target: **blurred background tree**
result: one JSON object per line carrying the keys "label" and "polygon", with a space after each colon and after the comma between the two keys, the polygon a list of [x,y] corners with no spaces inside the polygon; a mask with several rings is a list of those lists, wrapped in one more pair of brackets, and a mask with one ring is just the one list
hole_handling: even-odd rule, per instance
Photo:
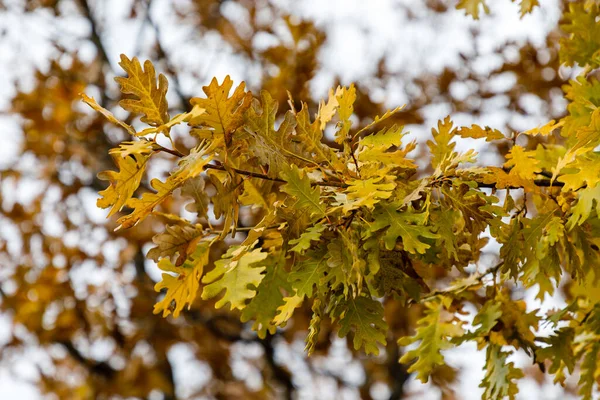
{"label": "blurred background tree", "polygon": [[[289,91],[296,102],[307,101],[313,114],[327,87],[357,79],[356,124],[367,124],[369,116],[381,114],[392,105],[407,104],[390,122],[405,125],[416,136],[426,132],[432,121],[450,113],[456,121],[475,122],[509,131],[526,129],[566,113],[561,86],[573,72],[559,65],[557,49],[561,34],[556,27],[563,3],[549,1],[519,23],[516,4],[493,5],[491,15],[474,22],[455,9],[453,0],[391,1],[374,4],[253,0],[111,1],[73,0],[35,0],[27,1],[0,1],[0,60],[4,77],[0,89],[3,129],[0,136],[5,144],[0,162],[0,307],[5,333],[0,342],[2,368],[22,380],[16,362],[26,357],[36,371],[25,375],[43,394],[62,399],[315,398],[421,398],[426,394],[447,399],[469,397],[459,389],[460,371],[450,366],[438,369],[430,385],[418,384],[397,361],[401,354],[395,340],[389,340],[386,352],[374,359],[355,353],[327,329],[322,330],[317,354],[307,359],[302,347],[311,313],[309,306],[297,311],[286,328],[262,340],[232,313],[215,309],[211,302],[199,302],[176,320],[151,313],[158,296],[152,288],[160,273],[145,256],[161,226],[147,221],[129,230],[114,232],[114,220],[105,220],[106,213],[94,207],[98,191],[106,188],[96,172],[113,168],[107,151],[126,138],[123,133],[81,104],[79,94],[85,90],[130,123],[137,123],[116,106],[120,95],[112,78],[120,73],[116,67],[119,53],[150,59],[169,77],[171,115],[189,109],[189,101],[214,76],[233,75],[235,83],[244,79],[253,93],[266,88],[285,110]],[[387,302],[385,315],[394,339],[412,332],[417,315],[394,302]],[[149,176],[158,176],[170,167],[168,158],[154,157]],[[185,205],[172,200],[162,211],[179,214]],[[247,213],[240,222],[253,226],[253,214]],[[530,26],[518,36],[507,31],[522,29],[511,24]],[[448,271],[440,268],[433,272],[442,280]],[[174,141],[190,140],[174,130]],[[140,190],[148,190],[150,178],[144,180]],[[477,379],[465,383],[475,392]]]}

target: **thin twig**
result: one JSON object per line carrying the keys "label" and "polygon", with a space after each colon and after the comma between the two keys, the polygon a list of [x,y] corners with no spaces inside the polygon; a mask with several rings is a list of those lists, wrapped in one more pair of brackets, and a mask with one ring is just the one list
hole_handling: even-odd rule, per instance
{"label": "thin twig", "polygon": [[[236,232],[248,232],[258,227],[256,226],[250,226],[248,227],[240,227],[236,228]],[[224,232],[221,230],[207,230],[207,233],[212,234],[220,234]],[[274,229],[278,228],[282,225],[280,224],[276,224],[278,225],[273,225],[264,227],[265,230],[270,229]]]}
{"label": "thin twig", "polygon": [[[288,183],[283,179],[269,176],[265,174],[248,171],[243,170],[235,168],[226,168],[224,165],[208,164],[204,166],[207,169],[212,169],[224,171],[228,171],[230,170],[235,172],[238,174],[261,179],[283,183]],[[312,187],[313,186],[334,187],[345,188],[350,185],[340,182],[322,181],[324,182],[311,182]],[[156,150],[160,151],[165,152],[180,158],[185,157],[185,155],[179,151],[167,148],[160,145],[156,144]]]}
{"label": "thin twig", "polygon": [[177,150],[167,148],[162,146],[157,143],[154,145],[156,146],[156,150],[164,152],[175,156],[179,158],[181,158],[185,157],[185,154],[182,153]]}
{"label": "thin twig", "polygon": [[[245,175],[251,177],[278,182],[285,183],[287,182],[281,178],[271,177],[264,174],[252,172],[234,168],[229,169],[241,175]],[[224,171],[228,171],[228,169],[222,165],[208,164],[204,167],[207,169],[212,169]]]}
{"label": "thin twig", "polygon": [[[231,168],[229,169],[239,174],[261,179],[284,183],[286,183],[285,180],[275,177],[271,177],[265,174],[247,171],[235,168]],[[533,179],[533,184],[539,187],[563,187],[565,183],[557,181],[552,181],[549,179]],[[350,185],[342,182],[321,181],[323,182],[311,182],[311,186],[335,187],[346,188]],[[477,182],[478,188],[488,188],[500,190],[509,189],[521,189],[524,187],[518,186],[509,186],[502,188],[497,188],[497,184],[494,182],[491,183]],[[170,149],[157,144],[157,150],[165,152],[180,158],[185,156],[184,154],[176,150]],[[228,171],[223,165],[208,164],[204,168]]]}
{"label": "thin twig", "polygon": [[[483,279],[490,274],[494,275],[494,280],[496,274],[499,270],[504,264],[504,261],[501,261],[493,267],[488,269],[483,273],[477,272],[473,275],[477,275],[476,278],[483,285]],[[414,303],[421,303],[427,301],[436,297],[442,295],[449,293],[447,288],[442,290],[435,290],[431,292],[426,296],[420,297],[418,301],[414,301]]]}
{"label": "thin twig", "polygon": [[[537,179],[533,180],[533,185],[540,187],[563,187],[565,183],[557,181],[552,182],[550,179]],[[477,182],[478,188],[488,188],[501,190],[506,189],[522,189],[522,186],[509,186],[502,188],[497,188],[495,183],[489,183]]]}

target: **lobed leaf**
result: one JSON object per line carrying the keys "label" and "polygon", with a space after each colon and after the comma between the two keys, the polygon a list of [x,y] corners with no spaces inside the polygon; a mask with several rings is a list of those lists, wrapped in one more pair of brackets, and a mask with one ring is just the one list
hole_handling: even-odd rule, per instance
{"label": "lobed leaf", "polygon": [[119,229],[125,229],[133,226],[146,217],[160,204],[171,195],[174,190],[178,188],[186,181],[196,177],[204,170],[204,166],[210,162],[211,157],[206,157],[206,149],[199,146],[190,152],[190,154],[180,159],[178,163],[178,167],[164,183],[158,179],[152,179],[151,184],[152,188],[156,190],[156,193],[144,193],[140,199],[132,198],[126,204],[133,209],[133,212],[121,218],[116,222],[120,224]]}
{"label": "lobed leaf", "polygon": [[263,273],[267,267],[263,265],[259,266],[253,266],[253,264],[261,263],[267,258],[268,254],[263,252],[258,248],[251,251],[243,247],[237,246],[232,246],[222,258],[215,262],[215,267],[202,278],[202,282],[206,284],[202,292],[201,298],[205,300],[213,298],[224,292],[223,296],[219,299],[215,305],[216,308],[220,308],[229,303],[231,310],[236,309],[243,310],[246,306],[246,302],[255,297],[257,291],[249,286],[256,288],[265,277]]}
{"label": "lobed leaf", "polygon": [[399,340],[399,345],[404,346],[419,341],[418,347],[408,351],[399,359],[400,363],[408,363],[413,362],[408,369],[408,372],[416,372],[419,380],[424,383],[427,382],[435,367],[440,366],[445,364],[441,351],[452,347],[451,340],[463,334],[462,321],[457,320],[454,316],[446,311],[443,302],[440,298],[436,297],[424,304],[426,308],[424,316],[418,322],[418,327],[413,337],[406,337]]}
{"label": "lobed leaf", "polygon": [[486,354],[485,376],[479,386],[485,389],[482,398],[487,399],[503,399],[507,397],[512,400],[518,392],[518,388],[514,380],[524,377],[523,371],[515,367],[513,362],[508,362],[507,359],[510,354],[501,350],[501,346],[493,345],[489,345]]}
{"label": "lobed leaf", "polygon": [[308,211],[313,219],[317,219],[323,217],[325,214],[325,206],[320,199],[320,191],[318,187],[311,187],[310,179],[305,175],[304,171],[299,169],[296,165],[291,165],[283,169],[279,176],[287,182],[281,188],[282,191],[294,197],[297,201],[295,207],[299,209],[304,209]]}
{"label": "lobed leaf", "polygon": [[352,330],[353,334],[353,346],[356,351],[363,348],[366,354],[379,355],[379,348],[378,344],[385,346],[386,342],[386,333],[388,326],[383,317],[383,307],[380,302],[366,295],[362,295],[355,298],[350,298],[340,301],[332,311],[332,317],[339,319],[340,327],[338,334],[339,337],[346,337]]}
{"label": "lobed leaf", "polygon": [[119,172],[111,171],[103,171],[98,174],[98,178],[102,180],[107,180],[111,183],[108,188],[99,192],[102,197],[97,200],[97,206],[101,208],[111,208],[108,214],[109,217],[122,209],[129,201],[139,186],[145,170],[149,155],[133,154],[131,156],[123,157],[113,155],[113,159],[119,168]]}
{"label": "lobed leaf", "polygon": [[151,239],[157,246],[150,249],[146,257],[158,262],[160,258],[172,257],[176,254],[180,254],[176,265],[180,265],[187,257],[190,252],[197,246],[199,241],[205,235],[201,226],[188,226],[174,225],[166,227],[165,232],[156,235]]}
{"label": "lobed leaf", "polygon": [[[196,297],[200,280],[204,267],[208,262],[210,242],[203,242],[198,245],[194,251],[186,260],[181,267],[175,266],[166,258],[161,259],[158,264],[158,267],[165,272],[173,272],[177,274],[176,276],[166,273],[162,273],[162,280],[154,286],[155,291],[159,292],[164,289],[168,290],[162,300],[155,304],[153,312],[156,314],[162,311],[164,318],[171,313],[176,319],[187,304],[189,309]],[[171,307],[174,302],[174,308]]]}
{"label": "lobed leaf", "polygon": [[199,128],[192,133],[202,138],[211,137],[214,133],[217,139],[223,139],[228,146],[231,143],[233,132],[244,124],[244,115],[250,106],[252,98],[252,94],[245,91],[245,82],[240,83],[236,88],[230,98],[229,94],[234,82],[227,75],[220,86],[215,77],[213,78],[209,85],[202,88],[207,98],[192,97],[191,104],[204,109],[204,113],[197,115],[190,119],[189,124]]}
{"label": "lobed leaf", "polygon": [[369,232],[373,233],[381,229],[385,229],[383,239],[386,249],[391,250],[395,248],[399,237],[402,239],[402,245],[405,250],[413,254],[422,254],[432,246],[422,241],[422,239],[436,239],[440,236],[432,232],[430,227],[424,226],[425,222],[425,214],[418,214],[408,211],[401,212],[397,210],[401,207],[395,203],[379,203],[376,207],[373,216],[374,220],[369,227]]}
{"label": "lobed leaf", "polygon": [[141,121],[149,125],[156,127],[166,123],[170,120],[166,95],[168,88],[168,83],[167,79],[163,74],[159,74],[157,83],[157,79],[154,67],[151,61],[145,60],[143,69],[137,57],[130,59],[122,53],[119,64],[129,76],[125,77],[116,77],[115,80],[120,86],[121,93],[132,95],[132,98],[127,98],[120,100],[119,105],[124,109],[133,113],[142,114]]}

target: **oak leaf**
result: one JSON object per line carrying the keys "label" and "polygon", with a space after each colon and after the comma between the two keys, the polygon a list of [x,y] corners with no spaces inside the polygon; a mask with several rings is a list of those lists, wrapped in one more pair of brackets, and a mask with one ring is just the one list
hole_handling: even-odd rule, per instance
{"label": "oak leaf", "polygon": [[224,140],[227,145],[231,143],[233,132],[241,126],[244,122],[244,116],[246,111],[250,106],[252,98],[252,94],[245,91],[245,81],[238,85],[230,98],[229,94],[234,82],[227,75],[220,86],[215,77],[213,78],[209,85],[202,88],[207,98],[192,97],[191,102],[192,106],[198,106],[204,110],[203,114],[193,117],[189,122],[190,125],[198,128],[191,133],[202,138],[207,138],[216,135],[216,138]]}
{"label": "oak leaf", "polygon": [[391,250],[395,248],[399,237],[402,239],[402,245],[405,250],[413,254],[423,254],[427,249],[431,247],[430,244],[423,242],[422,239],[437,239],[439,236],[431,231],[431,227],[425,226],[425,214],[418,214],[407,210],[403,212],[399,211],[399,205],[395,203],[378,203],[373,214],[374,219],[373,223],[369,225],[369,231],[372,233],[384,228],[383,240],[387,249]]}
{"label": "oak leaf", "polygon": [[416,377],[424,383],[427,382],[435,367],[444,365],[444,358],[440,351],[453,347],[451,340],[456,337],[460,337],[464,333],[462,326],[463,322],[459,320],[452,314],[446,311],[442,300],[436,297],[432,300],[425,303],[426,310],[424,315],[418,322],[418,327],[414,336],[402,338],[397,342],[402,346],[406,346],[419,340],[419,344],[417,348],[408,351],[398,360],[403,363],[415,362],[408,368],[408,372],[417,372]]}
{"label": "oak leaf", "polygon": [[[189,308],[196,297],[199,286],[200,278],[203,272],[204,266],[208,263],[209,251],[210,246],[209,242],[203,242],[198,245],[194,251],[181,266],[175,266],[170,262],[168,258],[164,258],[159,261],[158,266],[162,271],[176,273],[176,276],[166,273],[162,273],[162,280],[155,285],[154,289],[158,292],[164,289],[168,289],[163,299],[154,305],[154,313],[163,312],[163,317],[167,316],[172,312],[176,319],[187,304]],[[174,308],[170,307],[174,301]]]}
{"label": "oak leaf", "polygon": [[293,114],[290,110],[285,114],[284,118],[277,130],[275,128],[275,123],[278,106],[277,101],[274,100],[269,93],[263,90],[261,93],[261,101],[254,100],[246,116],[246,123],[244,128],[252,137],[251,151],[268,170],[269,176],[277,176],[284,168],[290,164],[288,157],[293,156],[288,149],[296,122]]}
{"label": "oak leaf", "polygon": [[242,311],[241,318],[242,322],[252,321],[252,329],[255,330],[260,338],[265,338],[267,333],[274,334],[279,323],[276,321],[284,322],[280,320],[276,320],[276,316],[280,307],[285,307],[286,303],[283,296],[282,291],[291,292],[292,289],[287,279],[287,274],[284,268],[284,258],[270,262],[266,262],[266,268],[264,276],[259,284],[256,288],[256,294]]}
{"label": "oak leaf", "polygon": [[84,93],[81,94],[83,101],[96,111],[100,113],[109,121],[116,125],[118,125],[125,129],[130,135],[134,136],[136,133],[134,128],[122,121],[118,119],[109,111],[103,107],[99,105],[93,97],[89,97]]}
{"label": "oak leaf", "polygon": [[470,127],[462,127],[457,130],[456,134],[463,138],[472,138],[474,139],[485,138],[487,142],[498,140],[507,138],[499,130],[491,128],[487,126],[484,127],[474,124]]}
{"label": "oak leaf", "polygon": [[302,108],[296,115],[296,119],[295,136],[291,138],[292,144],[298,146],[311,156],[316,162],[325,162],[332,163],[336,158],[334,150],[325,144],[323,142],[323,132],[320,126],[318,119],[311,123],[308,107],[305,103],[302,103]]}
{"label": "oak leaf", "polygon": [[125,229],[133,226],[150,214],[156,206],[160,204],[187,180],[194,178],[204,171],[204,166],[210,162],[211,158],[205,156],[206,149],[199,146],[192,150],[188,156],[182,157],[178,163],[178,168],[163,182],[156,178],[151,181],[151,185],[157,192],[144,193],[140,199],[135,198],[131,199],[126,203],[129,207],[133,208],[133,212],[120,218],[116,223],[120,224],[119,229]]}
{"label": "oak leaf", "polygon": [[335,143],[342,144],[348,137],[352,123],[350,119],[354,110],[353,105],[356,99],[356,90],[353,84],[347,88],[345,87],[341,89],[340,93],[336,95],[338,103],[338,112],[340,120],[337,125],[338,129],[335,134]]}
{"label": "oak leaf", "polygon": [[298,296],[303,296],[312,297],[314,292],[314,288],[320,288],[322,280],[328,272],[328,268],[327,261],[324,252],[316,252],[309,253],[306,258],[296,263],[293,268],[288,277],[288,280]]}
{"label": "oak leaf", "polygon": [[290,240],[289,244],[294,246],[289,250],[302,254],[311,247],[311,241],[318,241],[320,238],[322,233],[326,228],[325,224],[318,223],[313,226],[309,227],[299,238]]}
{"label": "oak leaf", "polygon": [[132,96],[133,97],[120,100],[119,105],[126,110],[135,113],[143,115],[141,121],[152,126],[159,126],[169,121],[168,106],[166,95],[168,88],[168,83],[167,79],[163,74],[159,74],[158,78],[158,82],[153,64],[149,60],[145,61],[143,69],[137,57],[130,60],[127,56],[121,54],[121,60],[119,64],[129,76],[125,77],[115,77],[116,82],[119,83],[121,92]]}
{"label": "oak leaf", "polygon": [[165,231],[154,236],[152,240],[157,246],[150,249],[146,256],[158,263],[160,258],[171,257],[178,253],[179,255],[176,265],[181,265],[193,248],[196,247],[199,241],[204,235],[203,230],[201,226],[174,225],[165,227]]}
{"label": "oak leaf", "polygon": [[278,326],[282,326],[293,316],[294,310],[302,305],[304,298],[305,297],[295,294],[291,296],[283,297],[284,304],[283,304],[277,308],[278,313],[273,320],[273,323]]}
{"label": "oak leaf", "polygon": [[342,88],[338,86],[336,90],[330,89],[327,103],[323,100],[320,101],[316,120],[319,122],[319,127],[322,132],[325,128],[327,123],[331,121],[335,114],[339,106],[338,96],[342,95]]}
{"label": "oak leaf", "polygon": [[350,298],[340,301],[333,310],[331,314],[332,318],[339,319],[340,327],[338,334],[339,337],[346,337],[352,330],[353,334],[353,346],[356,351],[363,348],[366,354],[379,355],[379,345],[385,346],[386,342],[385,332],[389,329],[383,318],[383,307],[381,303],[366,295],[361,295],[355,298]]}
{"label": "oak leaf", "polygon": [[[215,297],[224,292],[223,296],[216,302],[215,307],[220,308],[229,303],[231,310],[236,309],[243,310],[246,306],[246,302],[256,296],[256,289],[265,276],[263,273],[266,268],[263,262],[269,255],[258,248],[250,251],[244,247],[236,246],[232,246],[220,260],[216,261],[214,269],[210,271],[202,278],[202,282],[207,285],[203,289],[201,297],[205,300]],[[261,266],[256,266],[257,262]]]}
{"label": "oak leaf", "polygon": [[117,156],[113,156],[113,159],[119,168],[119,172],[111,171],[103,171],[98,174],[98,178],[102,180],[107,180],[111,183],[108,188],[99,192],[102,197],[97,200],[97,206],[101,208],[106,208],[111,207],[108,215],[109,217],[122,209],[131,198],[136,190],[139,186],[145,170],[148,156],[138,154],[134,154],[126,157]]}
{"label": "oak leaf", "polygon": [[381,176],[376,178],[347,180],[348,187],[344,189],[344,193],[336,195],[337,205],[341,206],[344,213],[346,214],[352,210],[357,209],[361,207],[365,207],[371,210],[374,208],[375,204],[384,199],[388,199],[392,196],[392,192],[396,186],[396,182],[382,181],[385,177]]}
{"label": "oak leaf", "polygon": [[510,354],[501,350],[501,346],[495,345],[489,345],[486,354],[485,375],[480,385],[484,389],[483,398],[488,399],[503,399],[507,397],[513,400],[518,392],[518,387],[514,380],[522,378],[524,375],[522,371],[514,366],[514,362],[508,362],[507,359]]}
{"label": "oak leaf", "polygon": [[308,211],[313,219],[317,219],[323,217],[325,214],[325,205],[321,202],[320,195],[320,191],[318,187],[311,187],[310,179],[306,176],[304,171],[299,169],[296,165],[291,165],[283,170],[279,175],[287,182],[281,188],[282,191],[294,197],[297,201],[295,207],[299,209],[304,209]]}

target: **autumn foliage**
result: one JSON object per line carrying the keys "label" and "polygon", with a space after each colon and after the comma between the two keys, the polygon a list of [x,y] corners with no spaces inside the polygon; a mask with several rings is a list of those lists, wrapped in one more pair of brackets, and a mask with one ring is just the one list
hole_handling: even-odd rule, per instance
{"label": "autumn foliage", "polygon": [[[250,91],[243,82],[213,79],[193,98],[178,95],[182,112],[175,114],[167,101],[170,80],[151,62],[121,54],[120,64],[124,74],[116,78],[122,98],[118,103],[129,118],[118,118],[105,101],[81,94],[84,101],[111,124],[95,119],[87,129],[118,129],[123,140],[106,149],[114,165],[97,174],[98,204],[115,223],[106,235],[132,235],[124,263],[134,260],[138,276],[131,319],[152,326],[152,333],[114,333],[113,319],[99,325],[121,341],[122,352],[134,358],[132,350],[143,338],[157,348],[158,360],[149,368],[139,365],[127,373],[82,356],[69,331],[76,324],[89,335],[94,312],[81,299],[68,306],[74,290],[62,277],[64,269],[50,266],[39,272],[49,286],[67,285],[53,336],[46,342],[63,344],[72,358],[87,368],[88,384],[80,384],[81,397],[102,395],[141,396],[154,388],[173,397],[173,382],[165,377],[166,349],[178,342],[194,343],[198,358],[206,360],[221,382],[235,381],[221,359],[231,348],[220,342],[257,341],[270,356],[271,375],[290,397],[294,389],[290,372],[274,361],[272,338],[291,332],[304,338],[306,356],[322,354],[331,344],[330,332],[347,340],[369,375],[365,388],[378,379],[392,384],[411,375],[440,387],[445,398],[454,398],[450,386],[456,372],[445,362],[444,351],[472,342],[485,353],[485,374],[480,384],[484,399],[516,398],[520,378],[542,373],[588,400],[597,392],[600,373],[600,305],[597,293],[600,263],[600,142],[600,5],[595,1],[565,3],[553,64],[573,67],[577,74],[561,87],[568,102],[566,113],[528,131],[503,131],[484,125],[457,126],[448,115],[432,127],[429,141],[407,141],[404,125],[421,121],[413,104],[388,110],[366,100],[361,85],[337,86],[321,101],[313,102],[294,77],[314,62],[314,53],[295,72],[284,68],[278,77],[265,80],[262,90]],[[40,301],[28,303],[25,279],[15,295],[3,295],[2,306],[16,308],[27,301],[29,312],[16,318],[43,339],[45,334],[30,318],[57,298],[35,286]],[[516,293],[522,289],[532,291],[540,301],[561,292],[566,293],[567,307],[546,311],[535,309]],[[285,19],[297,45],[305,37],[319,47],[322,35],[311,25],[297,25]],[[142,246],[152,240],[145,257],[157,263],[163,278],[154,284],[144,273]],[[476,19],[488,10],[485,0],[460,0],[456,6]],[[282,47],[265,54],[248,53],[260,62],[286,64],[288,50]],[[86,139],[77,122],[85,117],[78,115],[54,123],[68,126],[85,150]],[[155,159],[170,160],[171,169],[147,182],[147,171]],[[145,384],[127,383],[127,391],[100,389],[101,382],[114,382],[132,375]],[[532,78],[518,90],[535,90],[543,99],[558,82],[531,89],[536,75],[529,70],[518,73]],[[225,389],[226,385],[205,390],[229,398],[247,398],[249,388]],[[520,351],[529,357],[531,369],[519,368],[510,357]],[[492,267],[480,267],[491,243],[497,244]],[[74,85],[64,101],[69,105],[86,85]],[[521,16],[531,11],[539,2],[520,0]],[[218,26],[232,44],[242,40]],[[17,107],[30,101],[24,93],[14,100]],[[261,395],[279,396],[265,385]],[[47,248],[66,246],[58,239]],[[48,377],[47,390],[58,394]],[[28,273],[24,263],[16,274]],[[487,149],[485,158],[474,147]],[[159,343],[149,336],[164,335]]]}

